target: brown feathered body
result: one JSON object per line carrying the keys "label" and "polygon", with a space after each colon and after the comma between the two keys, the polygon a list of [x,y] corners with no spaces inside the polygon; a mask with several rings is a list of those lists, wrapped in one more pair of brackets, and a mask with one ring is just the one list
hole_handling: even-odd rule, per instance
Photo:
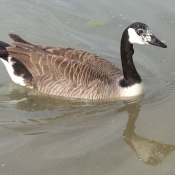
{"label": "brown feathered body", "polygon": [[14,42],[12,46],[6,48],[9,54],[24,64],[31,74],[32,74],[33,78],[30,82],[27,82],[26,86],[36,89],[41,92],[52,95],[67,97],[71,98],[98,99],[107,99],[116,98],[120,97],[120,89],[119,82],[123,77],[122,71],[116,67],[106,60],[100,57],[93,54],[70,48],[53,47],[37,45],[34,45],[19,39],[19,42]]}

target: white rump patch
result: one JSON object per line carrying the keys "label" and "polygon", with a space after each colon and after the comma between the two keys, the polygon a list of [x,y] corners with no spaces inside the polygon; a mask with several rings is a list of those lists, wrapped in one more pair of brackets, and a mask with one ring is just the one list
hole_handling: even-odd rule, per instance
{"label": "white rump patch", "polygon": [[13,82],[16,82],[14,83],[18,84],[22,86],[26,86],[25,82],[23,77],[15,75],[14,72],[14,71],[13,67],[12,67],[15,62],[16,61],[12,61],[12,57],[8,56],[8,62],[5,60],[1,58],[0,57],[1,60],[4,64]]}
{"label": "white rump patch", "polygon": [[129,39],[130,43],[135,44],[133,43],[142,44],[148,44],[148,43],[143,41],[141,37],[136,33],[135,29],[131,28],[129,28],[128,31]]}

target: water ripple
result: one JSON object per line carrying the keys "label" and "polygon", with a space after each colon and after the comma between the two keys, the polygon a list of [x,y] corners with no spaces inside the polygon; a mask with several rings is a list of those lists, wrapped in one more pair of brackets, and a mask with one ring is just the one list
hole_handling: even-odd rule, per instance
{"label": "water ripple", "polygon": [[149,78],[144,79],[146,86],[146,92],[143,100],[142,103],[147,106],[153,106],[164,103],[170,99],[175,93],[175,88],[172,87],[174,86],[170,86],[172,83],[162,79],[154,78],[151,77]]}

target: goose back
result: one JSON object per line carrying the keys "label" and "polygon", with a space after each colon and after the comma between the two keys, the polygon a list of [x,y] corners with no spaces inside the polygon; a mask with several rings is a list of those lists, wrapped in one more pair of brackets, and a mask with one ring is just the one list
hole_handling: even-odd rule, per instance
{"label": "goose back", "polygon": [[32,75],[33,79],[30,85],[37,90],[47,94],[68,97],[82,98],[93,99],[101,99],[114,98],[119,96],[118,89],[118,81],[123,78],[122,71],[116,67],[106,60],[96,55],[81,51],[70,48],[52,47],[48,46],[34,45],[24,41],[20,37],[14,40],[13,46],[7,47],[7,50],[11,56],[17,59],[23,63],[27,68]]}

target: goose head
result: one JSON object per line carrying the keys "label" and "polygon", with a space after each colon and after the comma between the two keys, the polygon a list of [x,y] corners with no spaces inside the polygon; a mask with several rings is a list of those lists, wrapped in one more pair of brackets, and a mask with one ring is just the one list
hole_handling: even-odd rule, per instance
{"label": "goose head", "polygon": [[128,37],[129,37],[128,39],[131,44],[137,43],[138,44],[149,44],[164,48],[167,48],[167,45],[163,43],[158,39],[155,36],[149,29],[147,25],[143,23],[137,22],[133,23],[125,30],[128,32]]}

